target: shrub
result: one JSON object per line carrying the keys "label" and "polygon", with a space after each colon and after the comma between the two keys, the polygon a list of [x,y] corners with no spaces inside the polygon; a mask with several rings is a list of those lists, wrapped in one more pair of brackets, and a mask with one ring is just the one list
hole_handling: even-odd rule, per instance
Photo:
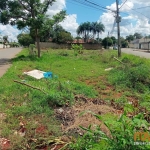
{"label": "shrub", "polygon": [[130,66],[122,67],[111,70],[111,76],[109,76],[110,81],[114,84],[117,85],[122,85],[126,86],[130,88],[133,88],[140,92],[145,92],[143,91],[147,89],[145,88],[149,88],[150,82],[150,77],[149,75],[150,69],[147,65],[143,64],[139,64],[139,65],[132,67],[134,66]]}
{"label": "shrub", "polygon": [[83,45],[79,44],[81,45],[76,44],[72,44],[71,47],[72,50],[74,50],[74,53],[77,57],[78,54],[82,54],[83,52]]}

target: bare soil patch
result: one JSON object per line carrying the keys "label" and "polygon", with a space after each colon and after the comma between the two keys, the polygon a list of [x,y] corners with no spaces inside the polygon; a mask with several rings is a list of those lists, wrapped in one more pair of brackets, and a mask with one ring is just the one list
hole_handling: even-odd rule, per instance
{"label": "bare soil patch", "polygon": [[109,129],[103,124],[103,122],[96,118],[92,113],[100,115],[109,114],[116,114],[117,111],[112,107],[107,105],[103,100],[97,99],[86,98],[80,95],[79,95],[74,98],[79,101],[73,106],[71,107],[66,107],[55,109],[55,113],[56,117],[57,118],[61,121],[62,125],[62,131],[67,134],[75,136],[82,135],[84,134],[84,131],[79,127],[81,126],[87,128],[91,125],[91,129],[93,129],[93,130],[98,126],[100,126],[101,130],[107,134],[109,136],[111,136],[110,133]]}

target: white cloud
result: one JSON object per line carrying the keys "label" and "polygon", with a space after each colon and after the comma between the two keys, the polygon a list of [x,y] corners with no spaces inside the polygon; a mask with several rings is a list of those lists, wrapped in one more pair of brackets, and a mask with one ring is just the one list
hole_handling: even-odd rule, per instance
{"label": "white cloud", "polygon": [[[147,7],[145,6],[149,6],[150,5],[150,1],[144,0],[128,0],[121,8],[120,10],[122,18],[122,20],[120,24],[120,28],[121,36],[125,37],[126,36],[130,34],[134,34],[136,32],[140,33],[143,35],[149,35],[150,33],[150,19],[149,15],[150,13],[150,9]],[[114,17],[112,17],[112,13],[111,15],[109,11],[104,13],[100,16],[99,21],[101,21],[105,26],[105,32],[103,35],[103,37],[107,36],[107,33],[110,32],[113,26],[113,23]],[[113,10],[116,10],[116,3],[114,3],[109,6],[106,7]],[[115,26],[113,36],[117,36],[117,29]],[[119,7],[123,4],[125,0],[122,0],[122,2],[119,6]],[[145,7],[147,8],[141,9],[136,9],[141,7]]]}
{"label": "white cloud", "polygon": [[54,15],[59,12],[66,7],[65,0],[58,0],[51,5],[53,6],[49,6],[49,8],[47,12],[47,15],[51,16],[50,17]]}
{"label": "white cloud", "polygon": [[0,24],[0,34],[2,38],[5,34],[6,35],[8,36],[8,40],[11,41],[17,41],[17,35],[21,32],[19,30],[14,27],[10,25],[4,25]]}
{"label": "white cloud", "polygon": [[71,14],[73,15],[68,15],[62,23],[60,23],[64,29],[70,32],[71,32],[74,37],[78,35],[76,35],[76,30],[78,27],[79,26],[77,22],[76,23],[77,15],[75,14]]}

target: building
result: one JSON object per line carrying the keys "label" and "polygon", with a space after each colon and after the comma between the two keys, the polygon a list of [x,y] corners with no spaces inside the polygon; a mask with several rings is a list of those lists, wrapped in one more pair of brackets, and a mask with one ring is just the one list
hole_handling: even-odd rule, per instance
{"label": "building", "polygon": [[132,40],[129,44],[130,49],[131,48],[137,49],[150,50],[150,39],[148,38],[140,38],[142,39],[137,39],[133,41]]}

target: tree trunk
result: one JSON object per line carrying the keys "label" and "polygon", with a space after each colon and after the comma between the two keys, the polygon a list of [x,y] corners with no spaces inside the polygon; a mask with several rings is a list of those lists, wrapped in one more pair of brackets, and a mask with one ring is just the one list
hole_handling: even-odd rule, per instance
{"label": "tree trunk", "polygon": [[40,59],[40,39],[38,35],[38,29],[36,29],[36,40],[37,44],[36,42],[37,46],[38,52],[38,56]]}

